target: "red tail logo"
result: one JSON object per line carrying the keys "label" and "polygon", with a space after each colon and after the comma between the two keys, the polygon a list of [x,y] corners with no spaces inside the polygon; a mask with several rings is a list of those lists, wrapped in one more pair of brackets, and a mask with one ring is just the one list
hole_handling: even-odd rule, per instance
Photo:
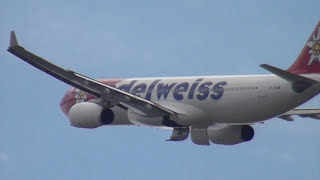
{"label": "red tail logo", "polygon": [[320,73],[320,20],[317,25],[300,54],[294,63],[287,71],[297,74],[299,74]]}

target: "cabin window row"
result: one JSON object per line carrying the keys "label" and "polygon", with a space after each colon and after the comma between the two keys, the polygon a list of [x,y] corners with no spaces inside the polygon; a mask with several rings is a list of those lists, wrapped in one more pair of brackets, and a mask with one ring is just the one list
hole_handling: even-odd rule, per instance
{"label": "cabin window row", "polygon": [[242,90],[240,91],[247,90],[256,90],[259,88],[256,86],[250,86],[248,87],[228,87],[223,89],[226,91],[239,91]]}
{"label": "cabin window row", "polygon": [[[252,90],[256,90],[259,88],[256,86],[251,86],[247,87],[218,87],[213,89],[209,88],[204,88],[196,90],[201,93],[211,91],[217,92],[224,91],[237,91]],[[169,91],[169,89],[154,89],[153,92],[156,93],[168,93]],[[185,89],[171,89],[170,92],[185,92]],[[135,92],[138,93],[142,93],[140,88]]]}

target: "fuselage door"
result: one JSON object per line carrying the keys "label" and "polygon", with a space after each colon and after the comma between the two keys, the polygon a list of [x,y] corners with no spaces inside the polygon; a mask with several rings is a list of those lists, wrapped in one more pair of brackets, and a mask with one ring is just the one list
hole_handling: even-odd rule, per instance
{"label": "fuselage door", "polygon": [[257,85],[258,89],[257,95],[258,103],[261,104],[268,104],[269,98],[268,96],[269,94],[268,95],[269,83],[270,85],[269,81],[265,80],[263,80]]}

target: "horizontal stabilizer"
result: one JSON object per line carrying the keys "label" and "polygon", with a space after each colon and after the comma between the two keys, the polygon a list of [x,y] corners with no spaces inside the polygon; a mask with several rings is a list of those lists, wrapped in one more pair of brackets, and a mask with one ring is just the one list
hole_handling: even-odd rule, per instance
{"label": "horizontal stabilizer", "polygon": [[304,118],[308,117],[314,119],[320,120],[320,108],[311,108],[307,109],[294,109],[289,111],[285,113],[278,117],[280,118],[288,121],[292,121],[293,120],[292,115],[296,115]]}
{"label": "horizontal stabilizer", "polygon": [[262,64],[261,67],[278,76],[283,79],[292,83],[300,82],[311,83],[309,84],[317,83],[317,81],[307,78],[306,77],[291,73],[287,71],[265,64]]}
{"label": "horizontal stabilizer", "polygon": [[300,93],[302,92],[313,85],[319,83],[317,81],[295,74],[289,72],[272,66],[266,64],[262,64],[261,67],[267,70],[281,78],[287,81],[292,83],[292,88],[296,93]]}

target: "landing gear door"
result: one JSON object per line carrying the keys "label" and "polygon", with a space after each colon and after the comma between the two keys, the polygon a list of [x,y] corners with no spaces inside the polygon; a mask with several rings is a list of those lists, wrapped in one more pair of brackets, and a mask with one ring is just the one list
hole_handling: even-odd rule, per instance
{"label": "landing gear door", "polygon": [[172,134],[170,138],[171,139],[166,140],[169,141],[182,141],[186,139],[187,139],[187,138],[189,134],[189,128],[181,127],[176,127],[178,128],[173,128]]}

